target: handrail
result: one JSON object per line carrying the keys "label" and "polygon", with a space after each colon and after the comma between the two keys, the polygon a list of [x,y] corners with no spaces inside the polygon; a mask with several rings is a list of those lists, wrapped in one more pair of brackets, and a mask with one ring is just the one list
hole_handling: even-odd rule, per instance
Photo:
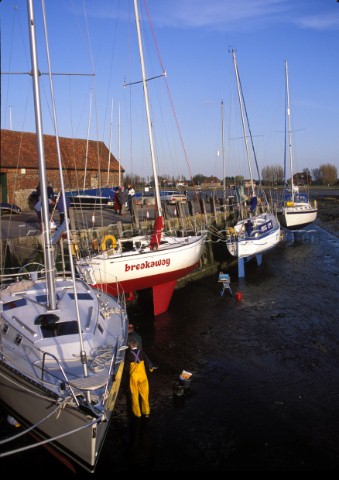
{"label": "handrail", "polygon": [[41,380],[44,381],[44,372],[48,372],[48,369],[45,368],[45,357],[48,355],[54,359],[58,366],[63,376],[66,383],[70,389],[73,398],[78,407],[80,405],[78,400],[76,396],[65,372],[62,366],[56,356],[49,352],[43,352],[42,367],[42,373]]}

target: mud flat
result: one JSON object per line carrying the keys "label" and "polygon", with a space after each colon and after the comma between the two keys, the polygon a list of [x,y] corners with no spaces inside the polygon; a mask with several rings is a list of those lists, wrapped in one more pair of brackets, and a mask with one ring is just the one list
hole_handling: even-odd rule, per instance
{"label": "mud flat", "polygon": [[[125,471],[142,472],[293,471],[339,471],[339,388],[338,383],[339,361],[338,281],[339,275],[339,240],[335,235],[335,219],[332,223],[334,235],[324,229],[325,223],[319,210],[319,220],[309,228],[314,231],[310,236],[281,246],[264,255],[261,268],[254,262],[246,265],[246,277],[239,280],[235,269],[229,271],[233,296],[226,293],[221,297],[217,273],[198,280],[175,292],[168,312],[155,318],[142,302],[129,310],[130,319],[142,335],[144,348],[159,369],[149,375],[150,385],[151,416],[147,421],[135,422],[130,418],[127,376],[100,460],[97,472],[89,477],[103,477],[108,472]],[[41,448],[1,459],[1,471],[41,474],[52,469],[55,473],[66,474],[67,470]],[[190,387],[179,397],[173,387],[183,369],[192,372]],[[3,413],[1,426],[3,432],[8,428]],[[241,301],[236,301],[236,292],[241,292]]]}

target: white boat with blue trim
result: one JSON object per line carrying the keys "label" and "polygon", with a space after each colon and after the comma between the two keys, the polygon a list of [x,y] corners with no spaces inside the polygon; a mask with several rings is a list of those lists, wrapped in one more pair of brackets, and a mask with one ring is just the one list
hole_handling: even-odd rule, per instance
{"label": "white boat with blue trim", "polygon": [[[228,229],[228,235],[226,241],[227,249],[232,256],[239,258],[245,258],[263,254],[278,245],[280,241],[280,224],[276,215],[272,212],[264,191],[261,185],[260,175],[251,133],[248,123],[248,118],[244,104],[244,98],[240,80],[235,51],[231,50],[232,55],[237,85],[238,98],[239,102],[248,165],[250,177],[251,191],[251,196],[249,208],[249,212],[244,213],[245,208],[239,208],[243,216],[233,227]],[[259,179],[260,203],[256,193],[252,172],[250,150],[248,143],[248,135],[251,140],[251,145]],[[256,213],[260,207],[265,211]],[[246,124],[248,128],[249,134],[247,131]]]}

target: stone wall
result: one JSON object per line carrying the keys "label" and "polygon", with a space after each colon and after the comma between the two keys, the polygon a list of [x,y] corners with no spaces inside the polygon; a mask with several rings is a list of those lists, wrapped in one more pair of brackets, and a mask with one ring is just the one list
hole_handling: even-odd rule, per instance
{"label": "stone wall", "polygon": [[28,198],[31,193],[35,188],[31,189],[26,189],[20,190],[15,192],[14,197],[14,201],[9,203],[13,203],[19,207],[24,211],[30,210],[29,201],[28,203]]}

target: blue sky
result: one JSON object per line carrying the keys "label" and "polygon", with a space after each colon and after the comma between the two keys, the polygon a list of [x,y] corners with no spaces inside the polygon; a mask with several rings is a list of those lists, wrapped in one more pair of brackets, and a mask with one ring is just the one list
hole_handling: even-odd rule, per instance
{"label": "blue sky", "polygon": [[[334,165],[339,169],[339,3],[334,0],[148,0],[139,0],[148,77],[158,76],[165,70],[166,76],[148,82],[159,174],[187,178],[198,173],[217,176],[241,174],[248,177],[243,137],[236,98],[235,79],[230,48],[235,49],[248,114],[260,169],[267,166],[283,165],[284,150],[285,98],[284,61],[288,61],[289,73],[294,171],[317,168],[324,163]],[[45,0],[52,72],[69,74],[54,77],[59,134],[66,137],[98,139],[105,142],[129,173],[145,176],[151,175],[144,103],[141,84],[125,87],[124,83],[140,82],[141,74],[132,0]],[[2,0],[0,4],[1,24],[1,72],[28,72],[30,68],[26,0]],[[28,74],[12,75],[2,74],[1,79],[1,127],[33,132],[35,128],[32,105],[31,80]],[[47,76],[42,76],[42,94],[44,132],[54,134]],[[35,0],[40,71],[48,72],[42,33],[41,0]],[[224,117],[222,121],[221,99],[224,103]],[[152,23],[148,24],[146,6]]]}

